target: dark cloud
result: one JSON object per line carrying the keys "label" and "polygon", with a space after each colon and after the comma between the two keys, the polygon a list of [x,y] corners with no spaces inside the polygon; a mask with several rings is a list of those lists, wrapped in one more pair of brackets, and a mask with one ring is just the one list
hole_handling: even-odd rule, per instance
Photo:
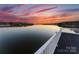
{"label": "dark cloud", "polygon": [[12,11],[10,10],[18,6],[20,4],[16,5],[11,5],[13,6],[7,5],[0,9],[0,11]]}
{"label": "dark cloud", "polygon": [[62,10],[60,11],[70,12],[79,11],[79,9],[64,9],[66,10]]}

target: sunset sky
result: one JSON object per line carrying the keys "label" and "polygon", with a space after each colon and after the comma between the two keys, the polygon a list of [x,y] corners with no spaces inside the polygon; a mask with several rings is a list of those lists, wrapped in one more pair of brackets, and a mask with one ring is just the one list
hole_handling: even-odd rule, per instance
{"label": "sunset sky", "polygon": [[68,21],[79,21],[79,4],[0,4],[0,22],[23,22],[27,23],[40,24],[52,24],[50,23],[54,24],[52,23],[58,23]]}

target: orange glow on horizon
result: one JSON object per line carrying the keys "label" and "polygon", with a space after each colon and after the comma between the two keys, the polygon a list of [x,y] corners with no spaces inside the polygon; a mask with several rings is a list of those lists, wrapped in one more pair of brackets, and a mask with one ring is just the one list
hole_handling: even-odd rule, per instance
{"label": "orange glow on horizon", "polygon": [[[52,24],[50,23],[54,24],[52,23],[58,23],[68,21],[72,21],[72,19],[76,18],[74,17],[79,17],[79,15],[76,15],[72,16],[66,16],[60,17],[62,16],[56,17],[49,17],[45,16],[47,17],[43,16],[44,17],[40,16],[42,17],[36,17],[32,19],[32,23],[30,20],[30,23],[37,24]],[[73,21],[75,21],[74,19]]]}

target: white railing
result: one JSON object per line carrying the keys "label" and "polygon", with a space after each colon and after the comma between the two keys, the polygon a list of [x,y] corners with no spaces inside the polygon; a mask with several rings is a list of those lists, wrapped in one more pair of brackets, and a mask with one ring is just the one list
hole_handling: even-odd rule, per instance
{"label": "white railing", "polygon": [[55,33],[44,45],[35,52],[35,54],[50,54],[54,53],[56,47],[58,42],[61,35],[61,28],[60,31]]}

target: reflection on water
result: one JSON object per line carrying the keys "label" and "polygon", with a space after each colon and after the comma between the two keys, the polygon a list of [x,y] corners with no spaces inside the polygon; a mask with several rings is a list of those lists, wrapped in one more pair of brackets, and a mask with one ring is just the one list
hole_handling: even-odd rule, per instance
{"label": "reflection on water", "polygon": [[27,53],[25,54],[29,53],[33,53],[37,51],[50,37],[54,35],[55,32],[53,30],[53,26],[46,26],[48,25],[44,26],[38,26],[40,25],[36,26],[26,27],[22,27],[16,28],[18,27],[14,28],[0,28],[0,30],[2,34],[0,34],[1,38],[0,36],[0,53],[9,53],[13,54],[14,52],[14,54],[19,53],[17,54],[21,53],[19,54],[23,53],[23,54]]}

